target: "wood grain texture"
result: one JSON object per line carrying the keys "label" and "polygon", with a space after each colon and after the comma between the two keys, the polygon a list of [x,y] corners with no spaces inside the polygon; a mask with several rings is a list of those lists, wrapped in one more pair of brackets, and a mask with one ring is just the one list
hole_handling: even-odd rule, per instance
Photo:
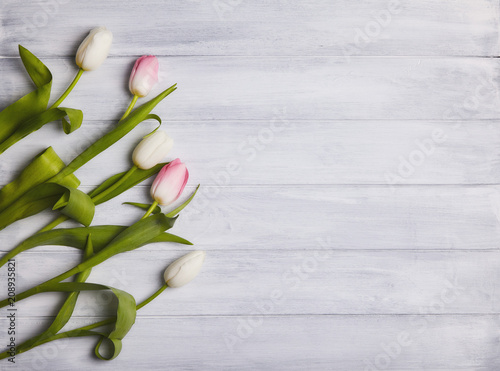
{"label": "wood grain texture", "polygon": [[[155,94],[178,82],[178,89],[155,109],[156,113],[170,121],[202,120],[206,121],[229,120],[264,120],[268,122],[280,115],[289,120],[351,119],[390,120],[443,120],[500,119],[500,98],[498,92],[500,65],[499,59],[479,58],[411,58],[370,57],[347,60],[341,57],[210,57],[204,56],[182,57],[160,57],[161,72],[160,81],[151,94]],[[85,120],[101,120],[119,118],[131,99],[126,83],[135,57],[109,58],[98,70],[85,73],[77,87],[65,101],[65,106],[83,109]],[[13,94],[26,93],[32,89],[32,84],[25,75],[19,58],[0,59],[3,83],[0,92],[0,102],[11,102]],[[53,88],[55,97],[64,90],[76,73],[73,59],[47,59],[47,65],[55,76]]]}
{"label": "wood grain texture", "polygon": [[[498,288],[500,265],[500,251],[461,252],[453,251],[333,251],[327,244],[323,247],[316,243],[317,247],[306,251],[266,251],[238,250],[210,251],[200,276],[191,284],[181,289],[169,289],[152,304],[140,311],[140,315],[155,316],[182,315],[237,315],[370,314],[497,314],[500,308],[500,296]],[[119,255],[94,268],[88,282],[97,282],[125,290],[133,295],[139,303],[161,286],[163,272],[169,263],[192,248],[171,244],[161,244],[161,251],[144,247],[136,251]],[[68,248],[66,253],[42,252],[26,253],[16,258],[17,274],[17,288],[20,292],[74,266],[81,258],[80,253],[71,253]],[[56,293],[45,293],[16,304],[19,316],[52,316],[63,296]],[[108,293],[96,294],[82,294],[74,313],[78,316],[113,315],[112,295]],[[37,261],[37,269],[33,269],[33,261]]]}
{"label": "wood grain texture", "polygon": [[[437,370],[441,371],[472,370],[491,371],[499,368],[497,340],[499,328],[499,315],[469,316],[416,315],[412,316],[317,316],[306,315],[300,316],[230,317],[140,317],[123,343],[123,353],[111,363],[103,362],[89,357],[96,343],[95,339],[74,339],[47,344],[27,354],[16,356],[16,368],[23,370],[41,369],[60,370],[103,370],[134,369],[133,365],[139,364],[142,369],[171,369],[194,370],[202,369],[247,370],[263,369],[318,370]],[[21,319],[18,324],[28,334],[48,323],[39,319]],[[75,326],[86,325],[90,322],[75,320]],[[460,338],[457,333],[468,334]],[[0,325],[5,327],[3,318]]]}
{"label": "wood grain texture", "polygon": [[[359,121],[355,120],[331,121],[283,120],[277,115],[269,121],[205,121],[171,122],[167,118],[162,127],[176,142],[169,158],[181,157],[192,170],[192,181],[207,186],[275,185],[285,184],[302,185],[337,185],[342,184],[387,185],[391,194],[395,187],[406,184],[500,184],[500,120],[414,121]],[[70,135],[64,135],[58,122],[48,125],[4,153],[0,162],[1,183],[8,183],[37,154],[51,144],[61,158],[68,162],[114,126],[114,122],[84,122],[83,127]],[[77,174],[85,185],[97,185],[109,175],[102,167],[104,160],[109,171],[122,172],[131,166],[131,151],[143,136],[156,128],[156,121],[145,122],[95,160],[78,170]]]}
{"label": "wood grain texture", "polygon": [[[33,88],[16,53],[18,42],[40,56],[54,74],[52,102],[76,74],[73,54],[89,29],[103,23],[115,36],[109,59],[97,70],[85,74],[64,105],[84,110],[83,128],[66,137],[57,124],[48,125],[0,156],[0,185],[11,181],[33,156],[51,144],[66,163],[113,126],[131,99],[126,83],[136,56],[153,53],[160,57],[160,81],[153,95],[176,82],[180,88],[155,109],[176,142],[171,158],[179,157],[187,163],[191,174],[189,190],[201,182],[200,194],[181,216],[172,231],[194,242],[194,246],[156,244],[116,257],[94,269],[90,280],[128,290],[140,301],[159,287],[166,264],[193,248],[207,250],[207,259],[199,278],[183,289],[170,289],[138,314],[137,323],[125,339],[123,352],[114,362],[101,362],[91,355],[95,339],[74,339],[46,345],[27,354],[17,356],[15,366],[0,362],[0,369],[31,370],[284,370],[500,370],[499,326],[500,202],[500,60],[500,3],[495,0],[237,1],[130,1],[3,0],[0,5],[0,109]],[[71,267],[81,256],[73,249],[50,246],[17,257],[18,291]],[[130,166],[130,154],[137,141],[157,125],[146,121],[119,143],[77,172],[84,191]],[[47,293],[18,303],[17,342],[45,329],[63,296]],[[120,204],[125,201],[149,202],[148,182],[97,208],[94,224],[132,224],[142,211]],[[88,324],[113,311],[111,296],[82,294],[71,327]],[[53,213],[45,212],[14,224],[0,232],[0,252],[4,252],[52,219]],[[8,345],[6,310],[0,310],[0,344]],[[0,270],[0,298],[6,295],[5,268]]]}
{"label": "wood grain texture", "polygon": [[[333,250],[497,250],[500,243],[500,190],[498,186],[465,187],[461,186],[433,186],[397,187],[392,193],[389,187],[319,186],[275,186],[269,187],[202,187],[198,195],[177,221],[172,231],[195,243],[196,248],[208,250],[258,250],[264,255],[269,251],[305,251],[317,249],[320,242]],[[137,187],[115,199],[97,207],[93,225],[109,224],[130,225],[143,215],[142,211],[121,203],[126,201],[149,202],[149,187]],[[10,250],[15,244],[52,220],[56,213],[46,212],[17,222],[2,231],[4,242],[0,247],[0,251]],[[67,251],[67,248],[41,247],[42,251]],[[152,245],[150,249],[162,251],[161,245]],[[60,227],[77,225],[67,222]],[[88,192],[88,186],[81,189]]]}
{"label": "wood grain texture", "polygon": [[[9,56],[16,55],[17,43],[31,44],[37,55],[73,55],[86,30],[99,25],[106,25],[114,32],[115,40],[111,54],[120,56],[146,54],[169,55],[319,55],[467,55],[490,56],[498,55],[499,5],[495,0],[414,1],[380,0],[351,1],[345,0],[325,0],[308,2],[297,0],[265,1],[227,1],[223,0],[178,2],[157,0],[142,3],[115,0],[93,6],[65,0],[49,0],[42,2],[4,0],[0,20],[3,28],[0,54]],[[39,40],[51,40],[42,44]]]}

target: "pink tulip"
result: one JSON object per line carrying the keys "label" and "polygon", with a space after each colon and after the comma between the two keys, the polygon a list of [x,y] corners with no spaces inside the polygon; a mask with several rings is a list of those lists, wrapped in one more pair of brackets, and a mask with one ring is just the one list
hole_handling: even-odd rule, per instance
{"label": "pink tulip", "polygon": [[148,56],[143,56],[137,59],[134,65],[131,75],[130,74],[129,87],[131,93],[140,97],[144,97],[149,94],[154,85],[158,82],[158,73],[159,65],[158,60],[155,56],[151,55],[146,55]]}
{"label": "pink tulip", "polygon": [[168,205],[176,201],[182,193],[188,180],[189,174],[185,164],[180,161],[180,159],[175,159],[175,160],[166,165],[161,169],[153,183],[151,189],[151,197],[162,206]]}

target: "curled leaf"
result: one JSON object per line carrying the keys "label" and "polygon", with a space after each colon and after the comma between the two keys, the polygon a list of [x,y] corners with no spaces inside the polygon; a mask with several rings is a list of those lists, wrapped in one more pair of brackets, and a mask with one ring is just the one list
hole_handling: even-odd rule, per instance
{"label": "curled leaf", "polygon": [[[3,187],[0,191],[0,211],[4,209],[15,201],[21,196],[34,187],[43,183],[58,173],[65,167],[64,163],[55,152],[52,147],[49,147],[40,153],[28,164],[17,178]],[[71,176],[66,178],[63,183],[76,188],[80,182],[72,173]]]}
{"label": "curled leaf", "polygon": [[66,114],[62,119],[62,123],[63,129],[66,134],[69,134],[76,130],[81,126],[83,119],[83,114],[81,110],[68,108],[59,107],[58,109]]}
{"label": "curled leaf", "polygon": [[[13,145],[28,135],[50,122],[62,119],[63,129],[67,135],[68,134],[80,127],[83,120],[83,114],[80,110],[68,108],[52,108],[48,110],[34,115],[27,119],[7,138],[0,144],[0,154]],[[69,117],[67,121],[65,117]]]}
{"label": "curled leaf", "polygon": [[[116,358],[119,354],[122,346],[121,341],[129,331],[135,322],[136,314],[136,303],[133,296],[126,292],[109,286],[98,284],[82,282],[64,282],[44,286],[39,292],[73,292],[90,291],[111,290],[118,300],[118,305],[113,330],[108,334],[101,333],[102,337],[97,344],[95,349],[95,353],[100,359],[109,360]],[[105,338],[112,342],[113,348],[111,356],[107,357],[100,354],[100,346]]]}
{"label": "curled leaf", "polygon": [[151,132],[143,137],[143,139],[148,137],[155,133],[161,126],[162,125],[162,121],[160,117],[158,115],[154,114],[150,114],[145,118],[148,119],[154,119],[158,121],[159,123],[159,125]]}
{"label": "curled leaf", "polygon": [[34,82],[36,89],[10,105],[0,112],[0,144],[11,135],[28,119],[32,116],[45,111],[50,97],[52,79],[52,75],[49,69],[35,56],[25,48],[19,45],[19,53],[22,61],[30,77]]}
{"label": "curled leaf", "polygon": [[33,215],[49,207],[57,206],[66,215],[85,225],[89,225],[93,218],[95,207],[89,196],[75,188],[63,184],[51,183],[42,183],[29,190],[6,208],[0,212],[0,230],[13,223],[19,220]]}
{"label": "curled leaf", "polygon": [[[52,209],[54,210],[58,209],[65,215],[73,219],[86,226],[89,226],[93,219],[95,211],[95,206],[90,196],[75,188],[69,187],[65,187],[66,189],[61,197],[54,205]],[[55,183],[48,183],[47,186],[50,186]],[[64,186],[56,185],[62,187]]]}

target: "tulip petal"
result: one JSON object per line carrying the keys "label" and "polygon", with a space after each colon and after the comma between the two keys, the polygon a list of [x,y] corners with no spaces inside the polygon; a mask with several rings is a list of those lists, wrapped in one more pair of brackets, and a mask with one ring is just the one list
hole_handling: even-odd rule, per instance
{"label": "tulip petal", "polygon": [[134,165],[141,169],[149,169],[157,164],[169,153],[173,146],[173,141],[164,131],[156,131],[156,128],[155,131],[143,139],[136,147],[132,155]]}
{"label": "tulip petal", "polygon": [[104,61],[107,58],[113,38],[112,32],[103,27],[98,27],[91,30],[87,36],[80,45],[76,54],[76,64],[85,71],[96,70]]}
{"label": "tulip petal", "polygon": [[189,174],[185,165],[178,159],[176,159],[162,169],[156,178],[151,188],[151,197],[161,205],[166,206],[178,199],[182,192],[188,180]]}
{"label": "tulip petal", "polygon": [[199,273],[203,264],[206,254],[204,251],[193,251],[178,259],[168,266],[164,273],[164,279],[167,285],[174,288],[183,286],[193,280]]}
{"label": "tulip petal", "polygon": [[137,59],[134,65],[129,81],[129,89],[133,95],[136,95],[140,97],[143,97],[149,94],[154,85],[158,82],[158,74],[159,66],[158,59],[154,56],[150,55],[146,55],[141,57]]}

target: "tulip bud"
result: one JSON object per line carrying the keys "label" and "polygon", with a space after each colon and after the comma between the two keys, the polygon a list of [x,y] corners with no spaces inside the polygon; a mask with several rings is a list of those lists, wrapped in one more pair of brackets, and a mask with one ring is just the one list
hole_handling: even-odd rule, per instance
{"label": "tulip bud", "polygon": [[104,27],[98,27],[91,30],[87,37],[83,41],[78,48],[76,56],[76,64],[85,71],[89,71],[97,69],[104,61],[107,58],[113,37],[112,33]]}
{"label": "tulip bud", "polygon": [[153,199],[161,205],[165,206],[170,204],[179,198],[183,191],[188,179],[189,175],[188,171],[184,163],[181,162],[179,158],[166,165],[161,169],[153,183],[151,189],[151,195]]}
{"label": "tulip bud", "polygon": [[206,255],[205,251],[193,251],[178,259],[168,266],[164,273],[164,278],[167,285],[174,288],[183,286],[193,280],[197,276],[200,271]]}
{"label": "tulip bud", "polygon": [[173,139],[168,136],[165,132],[158,130],[143,139],[136,147],[132,155],[133,163],[139,168],[145,170],[152,168],[156,165],[169,153],[173,146]]}
{"label": "tulip bud", "polygon": [[149,94],[154,85],[158,82],[158,73],[159,65],[158,60],[155,56],[147,55],[148,56],[143,56],[136,60],[129,81],[129,88],[132,94],[140,97],[144,97]]}

